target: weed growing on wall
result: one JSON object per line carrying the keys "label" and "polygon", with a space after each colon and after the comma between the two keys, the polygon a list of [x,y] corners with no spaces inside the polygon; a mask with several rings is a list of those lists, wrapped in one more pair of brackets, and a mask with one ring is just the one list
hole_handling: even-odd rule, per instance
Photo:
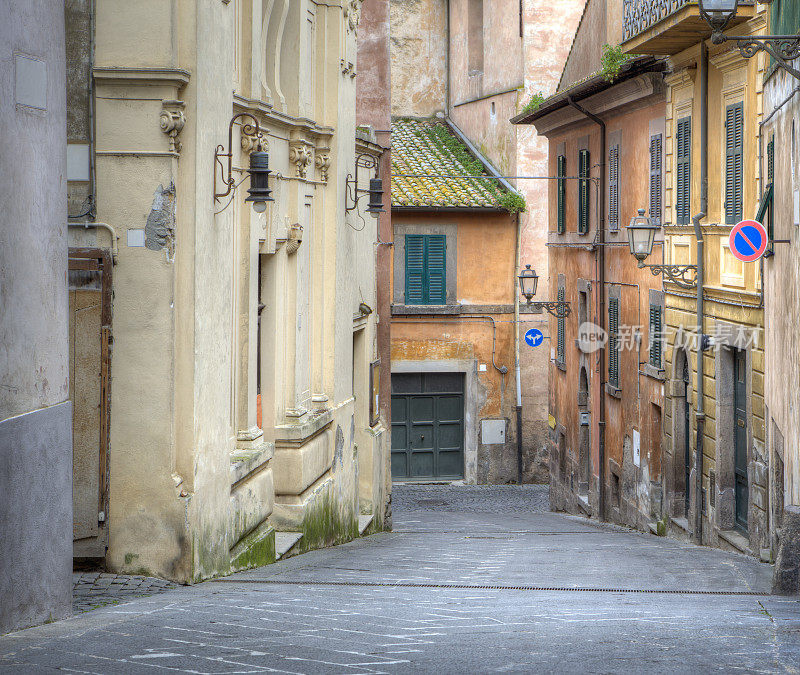
{"label": "weed growing on wall", "polygon": [[521,111],[524,113],[529,113],[536,112],[547,97],[540,92],[532,94],[531,98]]}
{"label": "weed growing on wall", "polygon": [[619,75],[622,65],[631,59],[632,56],[624,54],[620,46],[613,46],[605,44],[603,48],[603,52],[601,58],[601,64],[602,68],[601,73],[606,80],[610,83],[614,81]]}
{"label": "weed growing on wall", "polygon": [[506,192],[501,195],[498,199],[499,204],[510,213],[517,213],[526,211],[527,206],[524,198],[520,195],[516,193]]}

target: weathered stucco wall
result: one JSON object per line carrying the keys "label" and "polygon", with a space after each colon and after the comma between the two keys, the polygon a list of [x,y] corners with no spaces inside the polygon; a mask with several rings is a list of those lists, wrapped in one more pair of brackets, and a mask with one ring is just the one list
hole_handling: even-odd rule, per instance
{"label": "weathered stucco wall", "polygon": [[0,1],[0,90],[0,136],[3,140],[0,170],[7,187],[0,194],[0,342],[3,346],[0,362],[0,606],[0,634],[71,613],[71,463],[72,455],[67,334],[66,241],[66,124],[64,34],[64,10],[61,4],[38,0],[26,3],[24,11],[10,0]]}
{"label": "weathered stucco wall", "polygon": [[447,0],[390,0],[391,49],[391,115],[426,117],[445,110],[447,93]]}

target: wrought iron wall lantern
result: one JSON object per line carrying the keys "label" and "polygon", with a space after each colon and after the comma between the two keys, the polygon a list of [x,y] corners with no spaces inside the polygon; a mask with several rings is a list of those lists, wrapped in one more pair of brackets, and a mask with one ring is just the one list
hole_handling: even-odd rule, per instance
{"label": "wrought iron wall lantern", "polygon": [[541,310],[543,309],[552,315],[558,318],[565,318],[569,316],[571,311],[570,304],[563,301],[541,301],[533,302],[532,299],[536,293],[538,285],[538,274],[532,269],[530,265],[525,265],[525,269],[522,270],[518,276],[518,281],[521,294],[526,298],[527,304],[535,309]]}
{"label": "wrought iron wall lantern", "polygon": [[712,30],[711,40],[715,44],[721,44],[728,41],[735,42],[743,59],[751,58],[761,51],[767,52],[775,61],[777,65],[791,74],[796,78],[800,80],[800,71],[792,66],[789,62],[800,57],[800,35],[784,35],[734,36],[726,36],[723,32],[730,22],[736,15],[738,8],[738,0],[699,0],[699,7],[702,18],[708,23]]}
{"label": "wrought iron wall lantern", "polygon": [[649,265],[644,262],[651,253],[656,234],[661,228],[645,215],[645,209],[638,209],[638,215],[633,217],[626,229],[631,254],[637,259],[639,268],[646,268],[650,270],[653,276],[663,275],[665,279],[670,281],[683,288],[691,289],[697,287],[697,265]]}
{"label": "wrought iron wall lantern", "polygon": [[[217,202],[233,193],[238,185],[234,177],[232,164],[233,156],[233,128],[237,119],[247,117],[253,120],[253,124],[249,123],[242,123],[243,135],[261,137],[262,133],[257,119],[250,113],[242,112],[233,116],[229,123],[228,144],[228,150],[222,145],[218,145],[215,150],[214,181],[214,200]],[[248,172],[251,181],[248,196],[245,201],[253,204],[253,210],[262,214],[266,209],[267,202],[274,201],[269,186],[269,154],[261,151],[252,151],[250,155],[250,166]],[[226,189],[223,193],[217,191],[217,176],[218,172]],[[223,157],[227,157],[227,171],[222,159]]]}
{"label": "wrought iron wall lantern", "polygon": [[[368,194],[369,199],[366,211],[376,218],[383,212],[383,194],[382,181],[379,176],[378,169],[379,169],[378,158],[372,155],[363,153],[356,156],[355,167],[355,177],[348,173],[346,180],[346,192],[345,199],[346,211],[351,211],[357,208],[359,199]],[[359,168],[374,169],[374,177],[370,178],[370,186],[368,190],[359,188]]]}

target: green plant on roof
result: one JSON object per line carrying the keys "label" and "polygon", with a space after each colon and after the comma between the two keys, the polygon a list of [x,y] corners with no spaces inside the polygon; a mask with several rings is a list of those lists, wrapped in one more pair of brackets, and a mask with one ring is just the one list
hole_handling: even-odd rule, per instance
{"label": "green plant on roof", "polygon": [[619,75],[622,65],[631,59],[632,56],[624,54],[620,46],[612,46],[605,43],[600,61],[602,66],[601,73],[606,81],[610,83],[614,81]]}
{"label": "green plant on roof", "polygon": [[536,112],[547,97],[541,92],[537,92],[532,94],[531,98],[521,111],[524,113],[529,113]]}
{"label": "green plant on roof", "polygon": [[513,214],[514,213],[525,212],[527,207],[525,199],[517,193],[505,192],[498,197],[498,202],[502,208]]}

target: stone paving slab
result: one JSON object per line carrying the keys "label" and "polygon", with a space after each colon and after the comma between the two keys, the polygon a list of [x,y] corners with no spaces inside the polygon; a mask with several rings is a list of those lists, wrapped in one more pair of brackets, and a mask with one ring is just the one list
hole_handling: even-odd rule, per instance
{"label": "stone paving slab", "polygon": [[95,572],[74,572],[73,577],[73,613],[76,614],[108,605],[129,601],[137,598],[157,594],[180,586],[165,579],[135,575],[120,575],[111,573]]}
{"label": "stone paving slab", "polygon": [[[500,586],[560,579],[566,586],[691,588],[721,592],[742,589],[766,590],[772,567],[741,556],[591,523],[531,508],[531,495],[486,488],[484,493],[460,487],[444,496],[415,485],[413,494],[404,487],[394,491],[394,518],[397,532],[376,535],[217,581],[173,590],[0,638],[0,673],[204,673],[458,673],[487,672],[622,673],[797,672],[800,668],[800,599],[766,596],[533,590],[441,587],[451,580],[492,580]],[[431,579],[433,586],[422,588],[399,579]],[[447,501],[436,510],[428,500]]]}

